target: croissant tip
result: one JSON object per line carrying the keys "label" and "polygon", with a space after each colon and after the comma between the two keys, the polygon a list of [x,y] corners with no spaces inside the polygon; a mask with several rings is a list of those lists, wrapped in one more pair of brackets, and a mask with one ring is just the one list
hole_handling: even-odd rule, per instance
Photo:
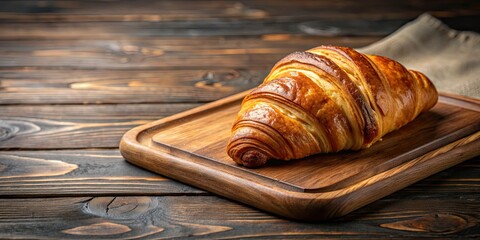
{"label": "croissant tip", "polygon": [[260,166],[266,164],[267,160],[268,160],[268,156],[258,151],[254,150],[249,150],[242,155],[241,160],[241,164],[247,167],[249,167],[251,168]]}

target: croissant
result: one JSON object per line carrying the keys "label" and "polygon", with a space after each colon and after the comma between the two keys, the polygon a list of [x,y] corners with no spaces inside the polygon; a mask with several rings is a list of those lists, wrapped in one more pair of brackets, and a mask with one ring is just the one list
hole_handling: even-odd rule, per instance
{"label": "croissant", "polygon": [[378,141],[386,134],[403,126],[417,117],[420,113],[434,107],[438,98],[438,93],[431,81],[422,73],[407,69],[399,63],[386,57],[362,54],[349,47],[321,46],[302,52],[295,52],[280,60],[273,68],[262,84],[250,92],[244,99],[240,110],[232,126],[232,132],[227,147],[227,153],[236,163],[249,167],[256,167],[264,164],[270,159],[288,160],[301,158],[318,153],[335,152],[348,149],[357,150],[370,147],[374,143]]}

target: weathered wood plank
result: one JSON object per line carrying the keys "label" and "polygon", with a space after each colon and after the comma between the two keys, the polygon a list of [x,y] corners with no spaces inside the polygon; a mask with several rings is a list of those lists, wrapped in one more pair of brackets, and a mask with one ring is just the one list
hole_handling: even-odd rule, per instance
{"label": "weathered wood plank", "polygon": [[[220,54],[232,55],[239,54],[253,53],[260,54],[277,53],[283,49],[295,49],[316,46],[320,44],[333,44],[338,41],[351,46],[361,46],[375,41],[381,38],[373,36],[349,37],[332,37],[310,36],[290,34],[264,34],[266,35],[252,36],[218,37],[217,36],[207,37],[184,38],[180,37],[166,37],[147,39],[142,38],[100,39],[52,39],[48,41],[40,40],[26,40],[22,41],[4,40],[1,41],[0,48],[6,52],[11,54],[15,52],[32,52],[32,48],[37,47],[47,50],[63,47],[71,47],[74,51],[82,48],[89,49],[101,49],[107,52],[114,52],[126,54],[132,54],[138,52],[146,54],[159,50],[163,52],[191,54],[201,54],[205,55]],[[272,51],[272,49],[277,49],[277,51]]]}
{"label": "weathered wood plank", "polygon": [[[24,45],[24,42],[2,42],[0,46],[0,53],[2,53],[0,60],[0,66],[5,67],[63,67],[104,69],[147,68],[184,68],[201,67],[205,68],[240,67],[268,67],[287,53],[292,52],[293,49],[277,49],[271,48],[256,50],[235,49],[217,50],[210,49],[196,50],[181,49],[175,52],[158,45],[154,46],[140,46],[129,44],[128,45],[118,44],[118,41],[110,41],[102,43],[96,42],[64,45],[60,43],[51,47],[40,44],[35,44],[30,48]],[[52,41],[48,44],[55,44]]]}
{"label": "weathered wood plank", "polygon": [[[391,18],[401,16],[407,16],[414,17],[423,12],[428,11],[441,15],[452,15],[467,14],[479,9],[472,1],[444,1],[434,4],[426,2],[402,1],[390,1],[386,3],[382,1],[373,1],[365,2],[341,0],[333,4],[321,1],[301,1],[289,2],[246,0],[240,2],[236,1],[182,1],[170,2],[141,0],[134,3],[127,1],[40,1],[8,1],[2,4],[3,15],[0,15],[0,20],[12,22],[51,21],[161,21],[203,19],[222,19],[226,18],[243,19],[262,19],[278,17],[286,18],[295,16],[312,17],[351,19],[368,18]],[[16,14],[5,14],[5,12],[14,13]],[[364,10],[359,12],[359,7]]]}
{"label": "weathered wood plank", "polygon": [[[174,22],[123,22],[101,23],[79,22],[69,23],[55,22],[46,24],[44,23],[0,23],[0,40],[53,39],[115,39],[124,37],[143,38],[147,38],[175,36],[191,37],[200,36],[252,36],[270,34],[300,34],[304,33],[297,26],[306,21],[289,21],[285,20],[271,21],[243,21],[219,22],[215,20],[198,21],[186,22],[182,21]],[[383,32],[381,36],[388,34],[388,32]]]}
{"label": "weathered wood plank", "polygon": [[[93,196],[116,195],[190,195],[207,194],[206,192],[193,188],[142,169],[127,163],[120,154],[118,150],[63,150],[61,151],[0,151],[0,197],[31,197],[54,196]],[[476,194],[480,191],[480,157],[465,162],[447,170],[434,175],[397,193],[395,198],[445,199],[453,196],[465,198],[467,195]]]}
{"label": "weathered wood plank", "polygon": [[[1,20],[9,20],[24,21],[28,19],[45,20],[49,19],[55,21],[66,21],[75,19],[101,21],[136,21],[140,20],[157,21],[181,19],[222,18],[257,18],[265,15],[264,12],[258,9],[252,9],[242,4],[235,1],[181,1],[173,2],[141,0],[136,2],[126,1],[44,1],[40,2],[36,1],[7,1],[2,4],[2,12],[6,12],[15,13],[15,15],[9,15],[0,17]],[[25,13],[31,16],[19,15],[22,13]],[[138,16],[145,16],[140,18],[135,18]]]}
{"label": "weathered wood plank", "polygon": [[[194,67],[199,68],[239,68],[243,67],[264,68],[270,67],[282,57],[294,51],[304,50],[321,45],[333,44],[354,47],[360,47],[371,43],[379,39],[378,37],[341,38],[327,37],[312,37],[306,38],[289,35],[266,35],[259,38],[244,39],[240,38],[227,39],[217,38],[174,39],[138,40],[128,38],[109,40],[75,40],[67,41],[63,40],[47,41],[0,41],[0,67],[41,67],[102,69],[103,68],[117,69],[146,68],[179,68],[186,69]],[[75,33],[81,33],[80,29],[75,29]]]}
{"label": "weathered wood plank", "polygon": [[125,104],[123,105],[59,105],[55,106],[41,105],[22,105],[0,106],[0,149],[51,149],[74,148],[117,148],[121,137],[125,132],[133,127],[198,106],[198,104]]}
{"label": "weathered wood plank", "polygon": [[480,199],[478,194],[468,196],[470,201],[450,198],[441,200],[427,199],[389,198],[378,201],[343,218],[321,223],[302,223],[285,220],[227,200],[212,196],[185,197],[181,196],[150,197],[146,196],[128,197],[64,198],[32,199],[0,199],[0,238],[96,238],[128,239],[141,237],[146,238],[167,238],[171,237],[184,238],[256,238],[283,239],[314,238],[325,237],[355,239],[376,237],[380,238],[397,239],[427,237],[446,238],[479,238],[479,224],[480,214],[476,209],[480,208]]}
{"label": "weathered wood plank", "polygon": [[[329,20],[310,18],[304,18],[297,20],[279,18],[260,21],[256,20],[229,21],[205,20],[158,22],[64,22],[40,23],[35,22],[29,23],[0,23],[0,40],[60,39],[115,39],[128,37],[133,38],[150,38],[179,36],[186,37],[211,36],[254,36],[272,34],[292,34],[301,35],[310,34],[324,36],[349,36],[353,35],[362,36],[369,35],[383,37],[391,33],[420,14],[420,12],[414,17],[396,20],[361,20],[357,19],[347,20]],[[458,21],[458,18],[465,20],[464,16],[440,19],[449,23],[454,23],[453,28],[480,31],[478,25],[473,25],[471,21],[479,18],[478,10],[474,15],[465,17],[470,21]],[[316,23],[313,27],[320,27],[322,32],[305,31],[304,26],[312,21]],[[362,27],[363,32],[351,27],[352,22],[356,22],[355,26]]]}
{"label": "weathered wood plank", "polygon": [[[267,49],[292,49],[300,47],[309,47],[316,46],[322,41],[328,44],[332,44],[337,41],[342,41],[352,45],[359,45],[378,40],[378,37],[370,37],[340,38],[311,36],[307,36],[291,34],[274,34],[274,35],[219,37],[214,36],[210,37],[183,38],[181,37],[167,37],[148,39],[143,38],[101,39],[77,39],[73,40],[51,39],[50,41],[34,40],[17,41],[5,40],[0,41],[0,48],[8,53],[19,52],[32,52],[32,47],[40,47],[49,50],[59,47],[70,47],[75,50],[83,47],[89,49],[102,49],[108,52],[115,52],[127,54],[135,53],[138,51],[145,53],[153,51],[156,47],[165,52],[181,53],[226,54],[230,55],[244,53],[249,50],[253,53],[269,53]],[[207,52],[210,50],[214,52]],[[10,49],[11,51],[5,51]]]}
{"label": "weathered wood plank", "polygon": [[[15,68],[0,70],[0,104],[53,104],[100,103],[148,103],[171,102],[208,102],[246,90],[258,85],[274,63],[279,59],[293,51],[304,50],[323,44],[339,44],[351,46],[362,46],[372,42],[377,38],[334,38],[300,37],[289,35],[267,35],[260,38],[246,38],[222,39],[218,38],[186,39],[128,40],[88,41],[38,41],[0,42],[0,67],[10,66]],[[129,71],[98,70],[98,68],[115,68]],[[155,70],[159,68],[168,68],[168,70]],[[45,67],[52,71],[41,70]]]}
{"label": "weathered wood plank", "polygon": [[[441,6],[429,4],[406,4],[400,1],[393,5],[379,2],[371,4],[370,8],[359,2],[352,5],[341,3],[334,5],[297,3],[288,6],[271,4],[254,6],[249,6],[236,2],[224,2],[224,9],[203,10],[203,5],[197,8],[181,7],[170,4],[155,11],[155,7],[151,8],[149,13],[135,13],[131,10],[127,11],[128,5],[123,7],[122,13],[106,10],[102,13],[92,14],[91,8],[85,7],[84,11],[91,11],[85,14],[63,14],[59,8],[51,5],[45,13],[33,13],[23,14],[8,12],[0,13],[0,40],[11,39],[110,39],[128,36],[133,37],[149,38],[163,36],[182,36],[186,37],[205,36],[252,36],[270,34],[310,34],[326,36],[372,35],[377,36],[384,36],[392,32],[403,24],[426,12],[430,13],[458,29],[463,29],[479,31],[479,27],[473,23],[480,15],[480,7],[472,2],[462,3],[447,3]],[[363,9],[369,9],[372,11],[357,11],[361,4]],[[282,9],[284,13],[275,13],[276,9]],[[33,7],[29,11],[43,11]],[[352,27],[352,22],[357,27],[361,30]],[[310,26],[306,31],[304,25]],[[307,30],[313,28],[321,31]]]}
{"label": "weathered wood plank", "polygon": [[203,70],[133,70],[123,71],[101,70],[44,70],[40,69],[0,70],[0,105],[11,104],[78,104],[121,103],[164,103],[207,102],[219,99],[257,86],[268,73],[267,69],[250,70],[232,69]]}
{"label": "weathered wood plank", "polygon": [[114,195],[138,195],[142,194],[161,195],[189,195],[208,194],[203,191],[185,185],[131,165],[123,159],[118,150],[67,150],[65,151],[0,151],[0,197],[30,197],[53,196],[93,196]]}

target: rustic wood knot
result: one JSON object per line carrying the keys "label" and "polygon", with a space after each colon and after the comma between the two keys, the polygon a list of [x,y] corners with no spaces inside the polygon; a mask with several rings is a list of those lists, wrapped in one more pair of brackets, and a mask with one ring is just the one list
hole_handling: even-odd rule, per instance
{"label": "rustic wood knot", "polygon": [[135,55],[154,56],[159,56],[164,54],[164,50],[159,48],[152,48],[142,47],[134,45],[124,45],[122,46],[121,47],[121,52],[126,55]]}
{"label": "rustic wood knot", "polygon": [[8,140],[9,139],[15,136],[18,131],[19,131],[19,127],[16,126],[9,123],[10,122],[0,120],[0,141]]}
{"label": "rustic wood knot", "polygon": [[136,63],[142,62],[146,59],[152,57],[156,57],[164,55],[164,50],[160,48],[151,47],[139,46],[128,44],[121,44],[113,43],[109,45],[109,49],[112,54],[119,57],[120,63],[133,63],[138,62]]}
{"label": "rustic wood knot", "polygon": [[263,10],[250,8],[239,2],[235,2],[232,7],[230,7],[225,10],[228,15],[235,16],[243,16],[249,18],[255,19],[259,19],[264,18],[268,16],[267,12]]}
{"label": "rustic wood knot", "polygon": [[83,210],[88,213],[98,216],[105,217],[111,219],[129,219],[136,218],[146,213],[151,209],[154,209],[158,204],[156,200],[149,197],[97,197],[85,203]]}
{"label": "rustic wood knot", "polygon": [[41,129],[40,127],[33,123],[24,121],[14,120],[0,120],[0,141],[4,141],[12,138],[16,136],[17,135],[24,134],[28,134],[40,131]]}
{"label": "rustic wood knot", "polygon": [[473,220],[468,217],[451,214],[436,213],[412,219],[389,223],[382,224],[379,226],[383,227],[398,230],[418,232],[425,232],[447,234],[458,232],[475,225],[476,224]]}
{"label": "rustic wood knot", "polygon": [[225,70],[223,71],[210,71],[204,74],[195,84],[196,87],[205,88],[213,87],[232,86],[238,86],[247,84],[251,84],[253,82],[258,82],[259,77],[250,73],[246,71],[238,70]]}

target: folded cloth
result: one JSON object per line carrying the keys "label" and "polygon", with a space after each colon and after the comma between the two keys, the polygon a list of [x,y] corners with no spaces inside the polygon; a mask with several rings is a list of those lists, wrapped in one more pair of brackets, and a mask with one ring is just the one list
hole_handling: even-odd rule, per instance
{"label": "folded cloth", "polygon": [[441,21],[428,14],[423,14],[415,20],[405,25],[389,36],[377,42],[358,50],[364,53],[386,56],[395,60],[401,63],[408,68],[420,71],[427,75],[435,85],[439,91],[454,93],[477,98],[480,98],[480,34],[474,32],[458,31],[452,29],[443,24]]}

